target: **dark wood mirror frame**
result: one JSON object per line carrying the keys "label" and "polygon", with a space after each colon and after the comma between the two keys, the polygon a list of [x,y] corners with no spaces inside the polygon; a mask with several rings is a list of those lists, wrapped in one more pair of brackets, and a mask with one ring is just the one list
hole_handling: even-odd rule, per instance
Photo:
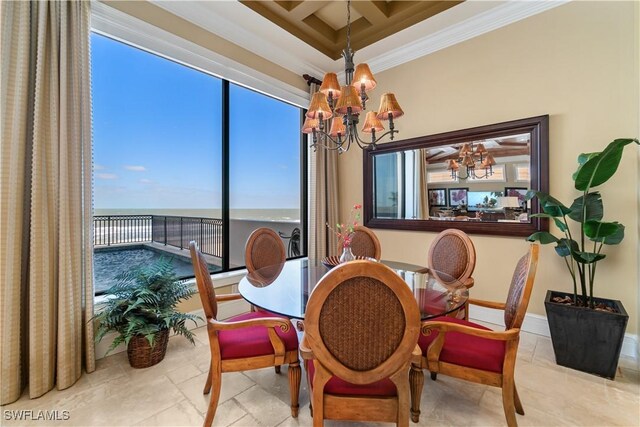
{"label": "dark wood mirror frame", "polygon": [[[537,231],[547,231],[549,226],[546,219],[529,217],[531,222],[525,223],[458,221],[439,221],[419,219],[398,219],[374,218],[373,169],[373,155],[434,147],[528,132],[531,136],[530,153],[530,189],[548,192],[549,181],[548,175],[549,115],[540,116],[432,135],[378,145],[374,151],[369,147],[363,151],[363,187],[364,203],[363,210],[364,224],[371,228],[438,232],[450,228],[460,229],[470,234],[478,234],[512,236],[527,236]],[[535,200],[531,202],[530,214],[540,213],[539,205]]]}

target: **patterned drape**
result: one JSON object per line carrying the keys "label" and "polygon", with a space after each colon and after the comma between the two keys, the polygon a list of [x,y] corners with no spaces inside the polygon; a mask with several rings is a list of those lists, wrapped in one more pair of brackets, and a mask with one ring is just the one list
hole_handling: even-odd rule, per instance
{"label": "patterned drape", "polygon": [[418,219],[429,219],[429,206],[427,178],[427,167],[428,163],[426,159],[427,153],[427,149],[419,149],[417,152],[417,160],[416,165],[418,172],[416,175],[419,181],[417,186],[419,193],[417,198],[419,202],[419,212]]}
{"label": "patterned drape", "polygon": [[2,35],[2,72],[1,76],[2,112],[0,195],[0,297],[1,405],[17,400],[27,384],[31,399],[40,396],[56,386],[59,390],[71,386],[81,376],[83,365],[89,373],[95,369],[93,334],[93,295],[92,272],[91,111],[89,41],[89,1],[7,1],[1,3]]}
{"label": "patterned drape", "polygon": [[[338,242],[336,236],[328,230],[326,224],[336,224],[338,220],[338,173],[337,164],[338,154],[336,150],[327,150],[319,146],[315,153],[310,149],[309,180],[310,184],[309,193],[309,245],[308,256],[312,259],[320,259],[326,256],[337,254]],[[310,95],[316,92],[318,88],[316,84],[310,83]]]}

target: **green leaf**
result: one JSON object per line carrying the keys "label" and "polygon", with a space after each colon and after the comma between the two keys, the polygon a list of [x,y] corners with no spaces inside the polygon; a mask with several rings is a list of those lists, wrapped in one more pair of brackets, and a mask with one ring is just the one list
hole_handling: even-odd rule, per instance
{"label": "green leaf", "polygon": [[591,153],[581,153],[578,157],[578,162],[579,166],[577,170],[572,174],[572,179],[575,181],[577,175],[583,165],[589,160],[593,157],[599,154],[599,152],[593,152]]}
{"label": "green leaf", "polygon": [[545,231],[540,231],[542,232],[537,232],[530,235],[527,239],[527,240],[532,242],[534,241],[538,241],[542,244],[556,243],[560,240],[554,236],[550,233]]}
{"label": "green leaf", "polygon": [[633,139],[623,138],[625,139],[617,139],[613,141],[601,152],[590,157],[584,164],[580,166],[575,175],[575,189],[582,191],[587,191],[591,188],[600,185],[610,179],[616,171],[620,162],[623,150],[626,145],[633,143],[640,145],[640,141]]}
{"label": "green leaf", "polygon": [[570,208],[567,207],[559,201],[548,194],[540,191],[529,190],[527,193],[527,198],[537,197],[543,212],[553,217],[561,217],[571,212]]}
{"label": "green leaf", "polygon": [[624,234],[625,226],[616,222],[619,226],[616,232],[604,238],[603,243],[609,245],[616,245],[620,243],[624,238]]}
{"label": "green leaf", "polygon": [[556,253],[561,257],[565,257],[570,256],[574,252],[578,251],[579,247],[577,241],[565,238],[561,238],[558,242],[555,248]]}
{"label": "green leaf", "polygon": [[567,227],[563,221],[558,218],[556,218],[554,217],[553,219],[557,227],[563,232],[567,231]]}
{"label": "green leaf", "polygon": [[581,223],[585,221],[592,221],[590,220],[600,221],[603,216],[603,203],[599,192],[594,192],[584,195],[586,196],[581,196],[575,199],[570,207],[571,211],[568,215],[573,220]]}
{"label": "green leaf", "polygon": [[152,348],[155,346],[155,340],[156,334],[154,333],[149,334],[145,335],[145,337],[149,343]]}
{"label": "green leaf", "polygon": [[602,260],[607,256],[605,254],[601,254],[590,252],[573,251],[572,254],[574,259],[578,262],[584,264],[590,264]]}
{"label": "green leaf", "polygon": [[590,240],[597,241],[603,241],[607,237],[611,236],[619,232],[621,224],[614,222],[586,221],[583,225],[583,229],[586,235]]}

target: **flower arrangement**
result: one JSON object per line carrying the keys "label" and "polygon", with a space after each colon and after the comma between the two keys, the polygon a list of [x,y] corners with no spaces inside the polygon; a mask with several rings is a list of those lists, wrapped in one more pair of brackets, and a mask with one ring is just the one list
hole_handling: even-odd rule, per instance
{"label": "flower arrangement", "polygon": [[340,242],[342,242],[343,248],[347,248],[350,247],[353,235],[355,228],[359,225],[358,221],[361,219],[361,215],[360,211],[363,205],[360,204],[354,204],[350,212],[349,219],[346,223],[337,223],[335,228],[331,227],[327,222],[327,227],[337,236]]}

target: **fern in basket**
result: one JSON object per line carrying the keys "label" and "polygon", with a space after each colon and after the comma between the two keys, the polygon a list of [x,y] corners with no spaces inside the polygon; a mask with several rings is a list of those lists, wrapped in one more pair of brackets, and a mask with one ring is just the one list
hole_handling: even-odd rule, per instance
{"label": "fern in basket", "polygon": [[186,322],[190,320],[197,324],[195,320],[202,320],[199,316],[180,312],[175,309],[180,300],[186,300],[196,293],[193,287],[183,281],[177,281],[170,258],[162,258],[147,268],[141,268],[121,273],[117,277],[118,282],[106,291],[107,301],[104,308],[94,318],[99,324],[96,335],[96,342],[101,341],[108,332],[114,331],[118,334],[109,348],[107,354],[122,343],[128,344],[133,337],[139,335],[144,336],[152,347],[155,343],[156,335],[163,330],[173,329],[175,334],[182,335],[195,345],[192,332],[187,329]]}

